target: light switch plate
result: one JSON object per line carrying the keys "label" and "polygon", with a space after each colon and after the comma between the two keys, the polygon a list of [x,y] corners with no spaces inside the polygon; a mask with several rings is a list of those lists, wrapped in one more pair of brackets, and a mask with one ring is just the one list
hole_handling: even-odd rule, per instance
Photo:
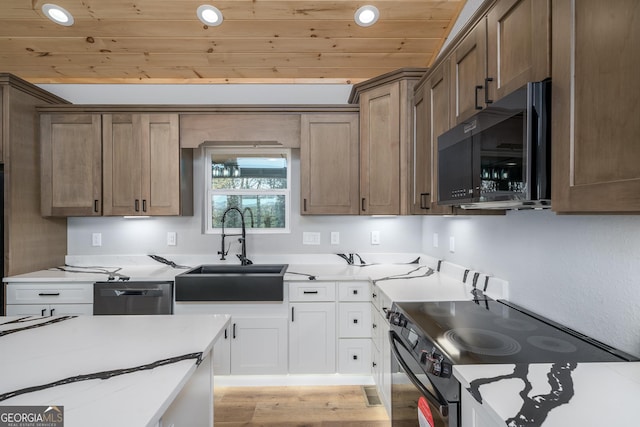
{"label": "light switch plate", "polygon": [[177,233],[175,232],[167,232],[167,245],[170,246],[176,246],[177,244]]}
{"label": "light switch plate", "polygon": [[101,233],[92,233],[92,246],[97,247],[103,246],[102,245],[102,237]]}
{"label": "light switch plate", "polygon": [[320,245],[321,238],[321,234],[318,232],[303,232],[303,245]]}
{"label": "light switch plate", "polygon": [[455,238],[454,236],[450,236],[449,241],[449,252],[454,253],[455,251]]}
{"label": "light switch plate", "polygon": [[371,244],[374,245],[379,245],[380,243],[380,232],[378,231],[371,231]]}
{"label": "light switch plate", "polygon": [[334,245],[338,245],[340,242],[340,233],[335,231],[333,232],[331,232],[331,244]]}
{"label": "light switch plate", "polygon": [[434,248],[438,248],[439,244],[439,238],[438,233],[433,233],[433,246]]}

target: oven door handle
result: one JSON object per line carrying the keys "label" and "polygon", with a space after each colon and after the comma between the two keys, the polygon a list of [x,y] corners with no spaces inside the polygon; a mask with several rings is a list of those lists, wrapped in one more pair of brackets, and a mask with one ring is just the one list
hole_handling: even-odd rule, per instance
{"label": "oven door handle", "polygon": [[441,401],[437,396],[433,395],[415,375],[411,370],[400,354],[396,344],[397,341],[405,350],[410,351],[403,342],[399,340],[398,334],[394,331],[390,329],[389,334],[391,348],[397,360],[404,370],[410,380],[419,390],[438,410],[443,417],[448,417],[449,409],[448,403],[445,401]]}

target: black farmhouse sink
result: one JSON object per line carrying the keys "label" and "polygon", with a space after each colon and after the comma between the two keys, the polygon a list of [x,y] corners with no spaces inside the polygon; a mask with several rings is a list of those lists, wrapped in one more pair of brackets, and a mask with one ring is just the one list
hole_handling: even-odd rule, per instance
{"label": "black farmhouse sink", "polygon": [[176,301],[225,301],[229,302],[236,301],[283,301],[283,277],[289,264],[262,264],[238,265],[222,265],[210,264],[198,266],[176,276],[175,281],[175,295]]}

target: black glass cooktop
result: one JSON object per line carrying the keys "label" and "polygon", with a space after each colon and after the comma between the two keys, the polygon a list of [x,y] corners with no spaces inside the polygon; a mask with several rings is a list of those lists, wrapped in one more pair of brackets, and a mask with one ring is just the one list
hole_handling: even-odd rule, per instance
{"label": "black glass cooktop", "polygon": [[454,364],[505,363],[599,362],[633,360],[631,356],[540,317],[536,316],[508,303],[484,298],[473,301],[424,302],[407,302],[394,304],[393,310],[403,315],[406,322],[401,322],[400,333],[418,355],[435,347]]}

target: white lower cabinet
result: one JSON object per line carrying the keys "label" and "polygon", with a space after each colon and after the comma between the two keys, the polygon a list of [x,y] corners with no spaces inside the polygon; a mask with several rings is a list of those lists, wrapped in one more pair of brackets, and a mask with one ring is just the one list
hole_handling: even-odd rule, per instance
{"label": "white lower cabinet", "polygon": [[232,317],[231,322],[231,343],[230,347],[231,361],[231,374],[287,374],[287,323],[285,318],[252,318]]}
{"label": "white lower cabinet", "polygon": [[61,283],[57,282],[19,283],[8,282],[6,286],[6,314],[10,316],[17,315],[35,315],[42,316],[65,315],[93,315],[93,282]]}
{"label": "white lower cabinet", "polygon": [[391,302],[374,284],[372,287],[372,297],[370,306],[371,314],[372,357],[372,370],[379,396],[384,404],[388,414],[391,414],[391,350],[388,336],[389,326],[386,316],[386,311],[390,308]]}
{"label": "white lower cabinet", "polygon": [[481,403],[477,402],[473,396],[466,390],[462,387],[461,396],[461,427],[492,427],[498,425],[505,425],[505,421],[501,419],[493,412],[484,407]]}
{"label": "white lower cabinet", "polygon": [[336,373],[336,314],[334,302],[319,302],[307,303],[303,302],[295,303],[290,303],[291,313],[289,328],[289,372],[299,374]]}
{"label": "white lower cabinet", "polygon": [[240,375],[261,375],[286,374],[288,363],[288,350],[287,303],[250,304],[200,303],[175,303],[175,315],[192,314],[228,314],[232,316],[228,327],[214,345],[213,356],[213,367],[215,375],[235,374]]}
{"label": "white lower cabinet", "polygon": [[338,372],[342,374],[370,374],[372,362],[372,347],[370,339],[344,339],[340,338],[338,346]]}

